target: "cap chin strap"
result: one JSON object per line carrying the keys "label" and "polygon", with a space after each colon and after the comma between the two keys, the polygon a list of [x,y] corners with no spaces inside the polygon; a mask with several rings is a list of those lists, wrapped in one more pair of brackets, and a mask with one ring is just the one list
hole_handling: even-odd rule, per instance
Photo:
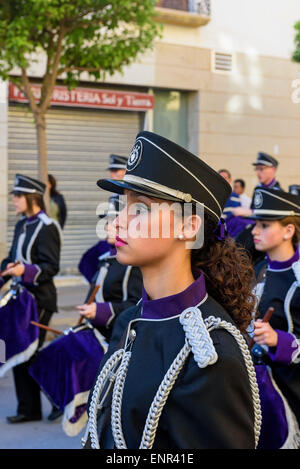
{"label": "cap chin strap", "polygon": [[275,167],[271,162],[263,160],[260,160],[255,163],[253,164],[256,165],[264,165],[270,167]]}
{"label": "cap chin strap", "polygon": [[26,188],[18,186],[19,187],[14,187],[13,190],[14,191],[30,193],[37,193],[43,195],[43,193],[35,189]]}
{"label": "cap chin strap", "polygon": [[172,197],[176,200],[180,199],[184,202],[189,203],[194,202],[202,205],[208,210],[219,220],[220,216],[211,209],[202,203],[194,199],[191,194],[182,192],[183,191],[173,189],[159,183],[154,182],[150,180],[137,176],[126,174],[123,179],[125,183],[126,182],[131,183],[136,185],[140,185],[146,188],[155,190],[157,192],[161,192],[168,195]]}
{"label": "cap chin strap", "polygon": [[282,216],[287,216],[285,217],[292,216],[300,216],[300,213],[295,213],[293,210],[289,211],[268,210],[266,209],[254,209],[254,215],[270,215],[277,216],[275,215]]}

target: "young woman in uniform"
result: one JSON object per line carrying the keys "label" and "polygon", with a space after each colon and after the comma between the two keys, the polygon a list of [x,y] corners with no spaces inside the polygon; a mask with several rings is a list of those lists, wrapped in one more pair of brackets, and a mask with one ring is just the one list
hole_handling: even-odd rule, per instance
{"label": "young woman in uniform", "polygon": [[[293,412],[300,426],[300,352],[299,344],[300,332],[300,269],[299,252],[300,230],[300,196],[271,189],[257,188],[254,195],[254,211],[253,216],[255,223],[252,233],[256,249],[266,254],[266,259],[256,266],[257,276],[263,280],[256,287],[259,300],[258,310],[259,316],[254,325],[254,340],[260,348],[256,349],[256,355],[259,351],[265,364],[267,364],[271,373],[273,381],[286,400]],[[262,322],[262,318],[269,307],[274,307],[274,312],[269,322]]]}
{"label": "young woman in uniform", "polygon": [[[21,219],[16,224],[11,248],[7,257],[1,262],[1,270],[8,269],[4,282],[13,277],[20,277],[20,281],[35,298],[38,308],[40,323],[47,325],[52,315],[57,309],[57,297],[53,277],[59,272],[60,246],[61,248],[60,230],[58,223],[46,216],[43,198],[46,186],[42,182],[24,175],[16,174],[13,190],[13,201],[17,215],[22,215]],[[9,423],[18,423],[42,419],[40,388],[27,371],[30,363],[26,362],[14,367],[13,371],[18,404],[16,415],[7,418]],[[41,329],[39,339],[39,346],[41,346],[46,332]],[[13,265],[16,261],[20,262],[15,266]]]}
{"label": "young woman in uniform", "polygon": [[[139,305],[123,313],[116,322],[109,348],[90,396],[89,417],[84,447],[109,449],[118,448],[172,449],[195,448],[254,448],[258,441],[261,421],[259,394],[252,360],[243,335],[250,322],[255,300],[251,292],[252,273],[247,255],[235,245],[232,239],[224,237],[222,224],[218,225],[225,203],[231,192],[230,186],[223,178],[197,157],[167,139],[150,132],[140,132],[131,151],[123,181],[103,180],[97,181],[100,188],[127,195],[127,204],[115,221],[117,232],[117,260],[123,264],[139,266],[143,276],[143,295]],[[204,245],[193,249],[198,243],[199,234],[204,236]],[[175,211],[169,210],[175,202]],[[163,233],[167,227],[170,234]]]}

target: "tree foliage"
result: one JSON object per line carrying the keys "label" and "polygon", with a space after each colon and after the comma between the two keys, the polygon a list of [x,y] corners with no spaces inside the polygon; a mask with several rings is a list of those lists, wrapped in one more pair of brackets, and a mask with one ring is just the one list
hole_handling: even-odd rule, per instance
{"label": "tree foliage", "polygon": [[[153,43],[154,38],[160,34],[160,28],[153,18],[155,0],[0,0],[0,79],[8,79],[17,85],[26,95],[36,123],[40,161],[44,161],[44,167],[39,176],[45,181],[46,175],[46,142],[45,131],[46,127],[45,114],[50,105],[51,96],[57,79],[61,79],[71,89],[78,84],[81,72],[86,72],[96,80],[103,80],[106,74],[122,71],[123,67],[135,60],[138,54],[146,51]],[[30,84],[30,67],[41,58],[45,60],[40,101],[37,103],[33,95]]]}
{"label": "tree foliage", "polygon": [[293,60],[297,62],[300,62],[300,21],[298,21],[294,26],[294,27],[296,31],[295,41],[296,47],[292,57]]}

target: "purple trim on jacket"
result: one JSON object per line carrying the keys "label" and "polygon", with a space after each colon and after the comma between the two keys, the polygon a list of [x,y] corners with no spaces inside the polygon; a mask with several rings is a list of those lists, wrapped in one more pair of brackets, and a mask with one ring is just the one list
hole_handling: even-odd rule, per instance
{"label": "purple trim on jacket", "polygon": [[117,250],[115,246],[113,245],[111,245],[109,249],[110,255],[111,256],[115,256],[117,254]]}
{"label": "purple trim on jacket", "polygon": [[181,314],[183,310],[189,307],[196,306],[206,297],[206,288],[204,275],[201,271],[199,277],[185,290],[177,294],[155,300],[149,300],[146,292],[143,287],[142,296],[142,312],[141,317],[147,319],[164,319],[173,317]]}
{"label": "purple trim on jacket", "polygon": [[37,219],[40,214],[45,213],[43,210],[40,210],[38,213],[30,217],[27,217],[26,222],[30,222],[35,220],[36,219]]}
{"label": "purple trim on jacket", "polygon": [[106,326],[107,322],[112,318],[113,314],[109,302],[99,302],[101,303],[96,303],[96,314],[95,318],[92,319],[92,324],[96,327],[101,327]]}
{"label": "purple trim on jacket", "polygon": [[258,184],[259,187],[264,188],[271,188],[275,185],[277,181],[276,182],[276,178],[273,178],[271,182],[270,183],[265,185],[261,183]]}
{"label": "purple trim on jacket", "polygon": [[3,278],[1,276],[0,279],[0,290],[4,284],[5,283]]}
{"label": "purple trim on jacket", "polygon": [[299,255],[299,249],[296,249],[296,250],[293,256],[289,259],[285,261],[279,262],[281,261],[273,261],[269,258],[268,254],[267,257],[268,267],[273,270],[277,270],[286,269],[292,266],[292,264],[298,261],[300,256]]}
{"label": "purple trim on jacket", "polygon": [[23,282],[26,283],[32,284],[35,283],[36,278],[39,274],[41,271],[41,270],[37,265],[33,264],[24,264],[24,268],[25,268],[23,276]]}
{"label": "purple trim on jacket", "polygon": [[284,331],[276,329],[278,336],[278,342],[276,347],[270,347],[268,352],[269,356],[273,362],[276,362],[288,365],[291,364],[292,360],[296,354],[298,350],[299,346],[294,335]]}

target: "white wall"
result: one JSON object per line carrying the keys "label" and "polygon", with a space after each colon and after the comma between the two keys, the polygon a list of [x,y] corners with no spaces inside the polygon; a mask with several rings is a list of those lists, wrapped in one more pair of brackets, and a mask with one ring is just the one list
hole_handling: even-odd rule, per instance
{"label": "white wall", "polygon": [[193,45],[211,49],[218,49],[222,51],[237,51],[251,54],[290,58],[294,45],[295,31],[293,27],[296,21],[300,21],[300,0],[211,0],[211,21],[205,26],[197,28],[185,28],[184,32],[182,27],[165,25],[164,32],[164,41]]}

